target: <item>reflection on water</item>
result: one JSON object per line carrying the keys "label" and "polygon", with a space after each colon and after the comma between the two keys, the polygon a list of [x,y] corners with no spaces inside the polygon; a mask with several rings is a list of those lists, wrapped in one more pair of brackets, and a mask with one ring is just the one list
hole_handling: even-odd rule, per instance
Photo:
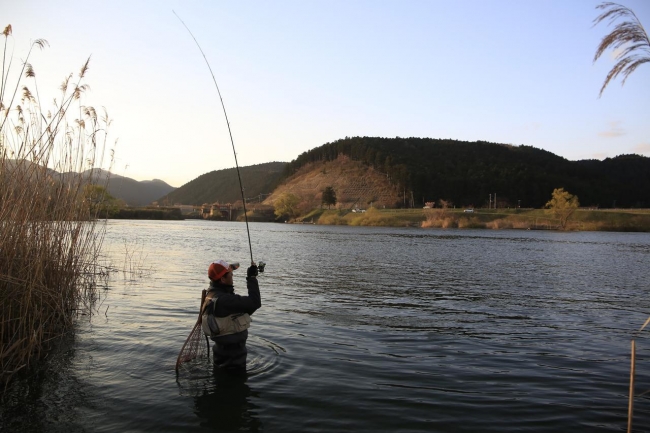
{"label": "reflection on water", "polygon": [[194,399],[195,412],[199,420],[199,424],[203,427],[213,428],[217,427],[221,431],[244,431],[257,432],[262,430],[262,424],[256,413],[257,407],[252,401],[252,397],[260,398],[259,393],[253,392],[247,384],[247,376],[228,374],[216,368],[211,379]]}
{"label": "reflection on water", "polygon": [[[240,223],[109,221],[105,260],[118,266],[125,261],[125,245],[138,245],[146,268],[153,271],[135,279],[113,274],[98,313],[91,322],[80,323],[70,352],[54,374],[37,381],[23,399],[2,403],[2,426],[5,430],[44,431],[387,431],[438,432],[479,431],[621,431],[626,423],[630,336],[650,314],[647,275],[650,239],[648,234],[326,227],[278,224],[251,224],[254,258],[268,263],[260,279],[263,307],[254,314],[248,342],[248,375],[240,378],[219,375],[205,358],[189,364],[176,378],[174,367],[175,357],[196,320],[201,290],[207,286],[207,265],[217,257],[246,263],[248,255],[245,226]],[[650,389],[650,342],[645,332],[638,338],[637,390]],[[650,397],[649,393],[635,402],[635,430],[650,431]],[[244,272],[235,272],[235,290],[245,292]],[[28,415],[41,410],[48,422]]]}
{"label": "reflection on water", "polygon": [[198,418],[200,426],[221,431],[248,431],[253,432],[262,431],[262,423],[259,418],[254,400],[262,397],[259,392],[252,390],[247,383],[249,379],[261,375],[274,375],[273,370],[278,368],[281,354],[286,350],[272,342],[262,338],[251,336],[248,341],[248,366],[246,374],[238,374],[213,367],[210,359],[205,358],[196,360],[183,364],[177,377],[177,383],[180,395],[193,397],[194,401],[194,411]]}
{"label": "reflection on water", "polygon": [[76,354],[74,336],[71,334],[64,337],[59,343],[57,347],[49,356],[49,362],[43,363],[41,368],[27,376],[20,374],[8,389],[2,396],[2,404],[0,414],[0,431],[13,432],[74,432],[83,430],[79,409],[76,403],[84,398],[86,390],[76,377],[72,370],[73,360]]}

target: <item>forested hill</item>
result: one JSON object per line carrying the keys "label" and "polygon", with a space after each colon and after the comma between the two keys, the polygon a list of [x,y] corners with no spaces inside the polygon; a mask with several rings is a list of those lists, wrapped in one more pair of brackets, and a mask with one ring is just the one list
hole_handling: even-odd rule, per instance
{"label": "forested hill", "polygon": [[[160,203],[198,205],[217,202],[226,203],[231,203],[241,200],[241,195],[236,168],[230,168],[206,173],[176,189],[158,200]],[[270,194],[277,185],[287,163],[283,162],[271,162],[252,166],[240,167],[240,172],[246,198],[253,200],[261,194]]]}
{"label": "forested hill", "polygon": [[302,154],[286,166],[284,176],[290,176],[307,163],[321,161],[333,161],[340,153],[371,166],[387,175],[393,184],[398,185],[408,202],[412,199],[414,206],[421,206],[425,201],[447,200],[458,206],[486,206],[491,194],[496,193],[499,207],[542,207],[550,199],[553,189],[561,187],[578,196],[582,206],[617,207],[650,207],[650,158],[636,155],[623,155],[601,161],[595,160],[570,161],[547,151],[528,146],[516,146],[484,142],[470,142],[447,139],[352,137],[325,144]]}

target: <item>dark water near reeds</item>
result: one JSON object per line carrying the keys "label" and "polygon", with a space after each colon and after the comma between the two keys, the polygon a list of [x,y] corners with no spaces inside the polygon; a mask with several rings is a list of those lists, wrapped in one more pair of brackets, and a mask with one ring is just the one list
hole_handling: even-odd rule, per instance
{"label": "dark water near reeds", "polygon": [[[113,272],[91,318],[82,318],[76,333],[52,359],[51,367],[37,380],[24,382],[3,402],[2,427],[4,431],[174,432],[191,431],[314,432],[328,431],[477,432],[625,431],[626,425],[630,338],[650,314],[649,282],[650,234],[398,229],[269,224],[251,224],[254,256],[269,263],[260,281],[263,303],[250,329],[248,378],[214,375],[208,360],[196,363],[176,377],[173,362],[196,318],[201,289],[207,286],[207,265],[219,257],[247,264],[248,259],[245,226],[241,223],[109,221],[105,245],[110,265],[125,272]],[[637,392],[650,390],[650,341],[647,329],[637,341]],[[634,431],[650,431],[650,395],[636,398]],[[244,269],[235,273],[235,288],[244,289]]]}

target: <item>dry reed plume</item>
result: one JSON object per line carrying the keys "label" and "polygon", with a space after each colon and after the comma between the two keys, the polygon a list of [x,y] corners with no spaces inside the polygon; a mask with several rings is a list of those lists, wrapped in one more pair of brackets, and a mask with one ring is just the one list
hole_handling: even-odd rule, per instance
{"label": "dry reed plume", "polygon": [[[604,2],[596,7],[604,11],[593,21],[595,25],[607,19],[610,24],[619,19],[625,20],[617,24],[611,32],[604,37],[598,47],[594,58],[594,62],[609,48],[618,51],[615,57],[616,63],[609,72],[599,92],[600,97],[610,81],[622,74],[622,86],[631,73],[642,64],[650,62],[650,40],[643,26],[634,12],[629,8],[613,2]],[[635,358],[635,340],[632,338],[631,351],[631,366],[627,431],[632,432],[634,392]],[[650,322],[650,317],[643,326],[640,331]]]}
{"label": "dry reed plume", "polygon": [[17,372],[33,367],[55,340],[69,330],[81,308],[88,307],[95,297],[94,279],[98,254],[103,238],[103,226],[94,222],[93,208],[84,199],[84,187],[95,180],[81,175],[84,170],[101,165],[106,141],[107,117],[99,118],[94,108],[81,105],[81,98],[88,87],[84,82],[90,58],[85,63],[76,77],[71,74],[64,80],[49,112],[42,108],[36,83],[36,74],[29,62],[33,49],[48,47],[47,41],[40,39],[32,43],[24,62],[12,72],[12,56],[7,57],[7,45],[11,40],[11,26],[7,26],[3,33],[5,40],[0,87],[0,380],[5,384]]}
{"label": "dry reed plume", "polygon": [[616,3],[604,2],[596,7],[604,11],[594,20],[594,26],[607,19],[611,24],[618,19],[626,20],[616,25],[612,31],[603,38],[597,49],[593,61],[596,62],[604,52],[611,48],[616,52],[615,58],[616,63],[609,72],[599,92],[599,97],[611,81],[622,74],[622,83],[623,85],[631,73],[642,64],[650,62],[650,40],[644,28],[633,11],[626,7]]}

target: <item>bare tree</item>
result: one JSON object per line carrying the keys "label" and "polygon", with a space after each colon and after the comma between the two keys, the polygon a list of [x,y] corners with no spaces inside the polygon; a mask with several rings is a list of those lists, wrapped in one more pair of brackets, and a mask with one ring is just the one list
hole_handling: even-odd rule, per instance
{"label": "bare tree", "polygon": [[612,31],[604,37],[598,47],[593,61],[596,62],[606,50],[611,49],[615,50],[616,63],[609,72],[599,92],[599,98],[611,80],[622,74],[622,86],[630,74],[639,66],[650,61],[650,41],[644,28],[634,12],[628,8],[619,4],[611,2],[603,2],[596,7],[604,11],[594,20],[594,26],[605,20],[612,24],[619,19],[624,19],[624,21],[616,25]]}

